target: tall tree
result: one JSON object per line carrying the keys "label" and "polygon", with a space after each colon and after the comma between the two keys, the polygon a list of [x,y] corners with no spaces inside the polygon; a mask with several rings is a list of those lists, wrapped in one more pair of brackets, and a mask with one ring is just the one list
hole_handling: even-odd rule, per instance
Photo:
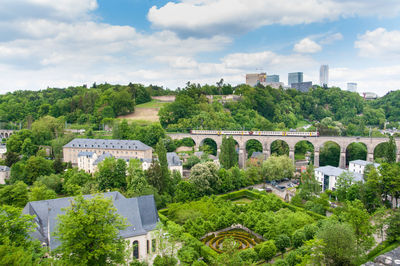
{"label": "tall tree", "polygon": [[166,154],[167,152],[164,144],[164,140],[160,139],[156,146],[156,154],[157,152],[158,161],[160,165],[160,172],[161,176],[160,177],[161,188],[160,192],[169,191],[170,193],[170,182],[170,173],[168,167],[167,155]]}
{"label": "tall tree", "polygon": [[264,175],[265,176],[267,180],[280,180],[284,178],[292,178],[294,173],[295,169],[293,162],[292,158],[291,160],[287,155],[283,155],[281,156],[272,156],[270,157],[264,162],[262,167]]}
{"label": "tall tree", "polygon": [[106,159],[98,165],[98,171],[96,174],[96,178],[99,184],[100,190],[115,188],[126,188],[126,162],[122,159],[115,159],[114,157],[106,158]]}
{"label": "tall tree", "polygon": [[127,245],[124,239],[119,235],[119,231],[128,228],[125,219],[118,214],[110,198],[105,198],[99,194],[94,197],[86,199],[81,196],[75,197],[74,202],[65,210],[65,214],[58,216],[59,223],[55,233],[56,238],[60,241],[60,246],[55,250],[55,254],[59,255],[62,262],[72,265],[95,265],[122,264],[126,263],[127,253]]}
{"label": "tall tree", "polygon": [[27,185],[21,181],[19,181],[13,185],[9,185],[4,187],[0,189],[0,204],[4,204],[17,207],[23,208],[26,204],[28,201],[28,192]]}
{"label": "tall tree", "polygon": [[388,163],[395,163],[396,161],[396,143],[393,136],[391,136],[390,135],[389,140],[386,150],[386,158]]}
{"label": "tall tree", "polygon": [[236,145],[235,141],[232,136],[228,137],[228,139],[225,135],[222,140],[221,151],[219,158],[221,164],[225,169],[229,169],[238,164],[238,156],[235,149],[235,145]]}
{"label": "tall tree", "polygon": [[325,261],[327,265],[352,265],[358,256],[356,246],[356,238],[353,230],[350,225],[344,223],[342,224],[332,220],[326,220],[317,234],[317,239],[321,239],[325,244],[322,251],[325,256]]}

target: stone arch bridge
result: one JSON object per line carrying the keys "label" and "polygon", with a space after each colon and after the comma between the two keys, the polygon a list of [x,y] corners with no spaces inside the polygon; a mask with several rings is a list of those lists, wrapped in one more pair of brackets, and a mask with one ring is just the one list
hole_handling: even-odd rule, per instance
{"label": "stone arch bridge", "polygon": [[8,130],[0,129],[0,137],[1,139],[5,138],[9,138],[15,131],[16,130]]}
{"label": "stone arch bridge", "polygon": [[[289,147],[289,157],[294,160],[295,144],[303,140],[310,142],[314,147],[314,166],[319,167],[319,155],[320,149],[326,142],[331,141],[337,143],[340,147],[340,156],[339,167],[344,168],[346,167],[346,148],[352,143],[363,143],[367,148],[367,161],[374,161],[374,151],[377,145],[388,141],[388,138],[382,137],[383,138],[371,137],[352,137],[330,136],[321,136],[317,137],[309,136],[267,136],[245,135],[232,135],[233,139],[237,142],[239,149],[239,166],[243,167],[247,158],[246,149],[246,143],[250,140],[257,140],[262,144],[264,157],[266,160],[271,154],[271,144],[277,140],[281,140],[287,143]],[[190,138],[194,141],[196,150],[201,146],[205,139],[213,139],[217,145],[217,153],[219,154],[222,141],[223,135],[200,134],[178,133],[170,133],[169,136],[173,139],[179,139]],[[397,149],[396,154],[397,161],[400,161],[400,139],[396,139],[396,145]]]}

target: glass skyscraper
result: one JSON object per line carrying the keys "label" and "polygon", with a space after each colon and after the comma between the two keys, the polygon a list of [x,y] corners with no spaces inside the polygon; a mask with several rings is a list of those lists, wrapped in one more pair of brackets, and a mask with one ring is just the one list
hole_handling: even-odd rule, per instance
{"label": "glass skyscraper", "polygon": [[267,83],[279,82],[279,75],[267,75],[266,80]]}
{"label": "glass skyscraper", "polygon": [[291,87],[292,83],[299,83],[303,82],[303,72],[295,72],[293,73],[289,73],[288,76],[288,86]]}
{"label": "glass skyscraper", "polygon": [[321,65],[320,70],[320,86],[322,87],[326,87],[328,86],[329,72],[329,66],[327,65]]}

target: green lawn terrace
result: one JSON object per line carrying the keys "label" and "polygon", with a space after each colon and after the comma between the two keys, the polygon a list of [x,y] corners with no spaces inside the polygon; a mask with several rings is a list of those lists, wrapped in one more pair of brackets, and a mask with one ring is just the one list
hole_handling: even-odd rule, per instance
{"label": "green lawn terrace", "polygon": [[[183,203],[175,203],[168,205],[168,208],[159,211],[161,220],[165,224],[173,224],[181,228],[181,235],[185,235],[184,242],[189,241],[183,245],[184,249],[190,247],[194,250],[198,249],[197,254],[205,260],[210,260],[222,252],[223,243],[224,239],[229,238],[233,239],[238,245],[240,252],[250,249],[256,250],[264,241],[275,240],[278,236],[285,235],[291,238],[292,242],[300,241],[293,239],[299,235],[295,232],[311,227],[315,228],[317,221],[325,218],[325,217],[292,205],[285,202],[275,195],[257,191],[245,190],[238,191],[218,196],[204,197],[200,200]],[[236,228],[232,228],[232,225],[240,225],[245,231]],[[310,239],[301,239],[300,243]]]}

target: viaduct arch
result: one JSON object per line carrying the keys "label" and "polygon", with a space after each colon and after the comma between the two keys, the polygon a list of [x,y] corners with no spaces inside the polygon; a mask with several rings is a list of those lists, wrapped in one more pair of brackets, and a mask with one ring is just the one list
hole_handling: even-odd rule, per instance
{"label": "viaduct arch", "polygon": [[0,130],[0,137],[1,139],[6,138],[6,139],[10,137],[15,131],[16,130]]}
{"label": "viaduct arch", "polygon": [[[276,140],[281,140],[286,142],[289,147],[289,157],[294,160],[295,144],[303,140],[308,140],[314,147],[314,166],[319,167],[319,157],[320,149],[326,142],[331,141],[336,142],[340,147],[340,155],[339,168],[345,168],[346,164],[346,149],[351,143],[358,142],[364,143],[367,148],[367,161],[374,161],[374,150],[377,145],[388,141],[388,138],[352,137],[330,136],[310,137],[312,136],[269,136],[243,135],[232,135],[233,139],[238,143],[239,149],[239,166],[243,167],[247,158],[246,153],[246,142],[252,139],[257,140],[262,144],[264,157],[265,160],[271,155],[271,143]],[[203,135],[184,133],[172,133],[168,135],[173,139],[191,138],[195,143],[195,149],[197,150],[204,139],[208,138],[214,140],[217,145],[217,156],[220,152],[220,149],[222,142],[223,135]],[[400,159],[400,139],[395,139],[396,143],[396,158],[398,162]]]}

